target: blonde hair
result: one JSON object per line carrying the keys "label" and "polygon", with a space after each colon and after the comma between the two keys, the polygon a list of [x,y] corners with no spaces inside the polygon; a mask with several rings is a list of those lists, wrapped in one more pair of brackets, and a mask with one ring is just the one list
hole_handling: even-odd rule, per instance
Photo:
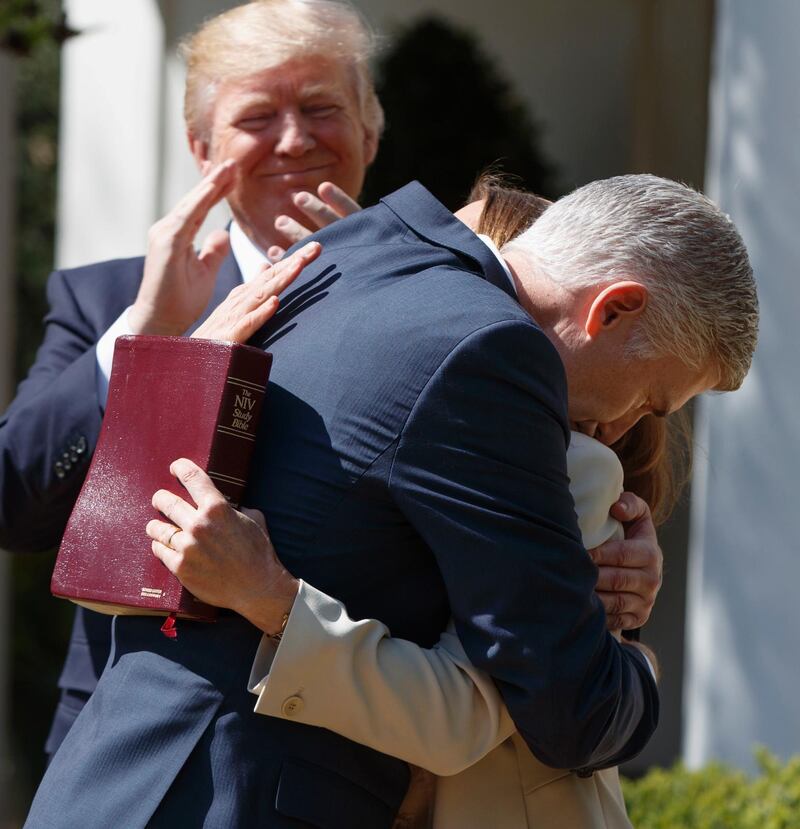
{"label": "blonde hair", "polygon": [[383,128],[384,118],[367,62],[377,49],[377,37],[352,6],[336,0],[257,0],[233,8],[206,21],[199,29],[179,45],[187,67],[184,107],[184,116],[189,132],[200,138],[206,138],[210,127],[209,115],[219,83],[225,79],[246,77],[278,66],[290,60],[311,56],[340,61],[351,70],[363,125],[368,134],[377,140]]}
{"label": "blonde hair", "polygon": [[629,343],[629,353],[637,358],[671,353],[692,369],[713,365],[719,372],[718,391],[738,389],[750,366],[757,339],[758,303],[754,278],[745,245],[733,222],[703,195],[682,184],[651,175],[627,175],[599,181],[584,186],[554,203],[533,226],[505,247],[526,257],[538,272],[564,286],[580,288],[634,278],[648,288],[649,303]]}

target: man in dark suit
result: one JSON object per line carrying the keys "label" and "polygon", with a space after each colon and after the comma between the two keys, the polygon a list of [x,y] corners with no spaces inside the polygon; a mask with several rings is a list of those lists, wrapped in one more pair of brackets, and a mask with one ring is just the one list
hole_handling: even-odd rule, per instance
{"label": "man in dark suit", "polygon": [[[366,64],[373,47],[372,36],[352,9],[314,1],[275,0],[238,7],[207,22],[185,46],[187,64],[186,115],[189,144],[204,180],[151,231],[147,268],[142,257],[53,272],[49,280],[45,339],[33,366],[0,422],[0,548],[23,552],[47,550],[57,545],[87,470],[100,428],[115,337],[124,333],[182,334],[202,318],[235,286],[259,273],[268,249],[286,242],[275,221],[326,220],[295,205],[296,195],[329,180],[355,199],[377,146],[383,118]],[[53,754],[94,687],[109,654],[110,618],[78,609],[60,685],[63,692],[45,750]],[[210,206],[226,196],[236,217],[228,232],[216,231],[197,255],[190,246]]]}
{"label": "man in dark suit", "polygon": [[[351,616],[381,618],[397,636],[430,646],[451,614],[470,660],[493,676],[522,735],[536,756],[553,767],[590,769],[621,762],[639,751],[655,728],[658,692],[645,659],[610,636],[595,588],[596,571],[582,547],[566,478],[565,453],[570,424],[611,444],[643,415],[674,411],[700,390],[735,388],[745,375],[755,343],[756,302],[752,275],[739,233],[713,205],[686,187],[645,175],[591,185],[562,200],[499,257],[416,183],[318,234],[324,252],[283,299],[282,311],[253,339],[276,357],[246,503],[265,512],[276,547],[289,571],[345,601]],[[291,586],[276,592],[266,582],[266,538],[257,525],[199,486],[198,469],[179,462],[173,469],[195,501],[161,493],[155,501],[168,520],[149,525],[156,552],[195,592],[238,611],[213,625],[184,624],[173,642],[160,635],[157,620],[125,617],[116,619],[114,653],[93,697],[45,776],[29,818],[29,826],[142,825],[389,827],[407,785],[406,765],[329,732],[291,722],[302,697],[287,701],[282,719],[255,715],[245,686],[260,633],[276,634],[292,605]]]}

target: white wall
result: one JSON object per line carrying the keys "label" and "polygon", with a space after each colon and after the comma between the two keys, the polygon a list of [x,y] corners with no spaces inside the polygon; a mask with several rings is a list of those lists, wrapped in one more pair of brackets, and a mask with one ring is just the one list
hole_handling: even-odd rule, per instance
{"label": "white wall", "polygon": [[760,340],[752,370],[741,392],[705,398],[700,408],[698,439],[700,445],[694,491],[690,576],[688,660],[686,682],[685,756],[694,767],[715,757],[751,769],[753,745],[760,743],[785,756],[800,753],[800,666],[797,643],[800,632],[800,545],[797,527],[800,442],[797,419],[800,408],[800,278],[800,157],[797,143],[800,132],[800,49],[800,4],[790,0],[754,4],[748,0],[722,0],[718,3],[708,166],[708,190],[741,228],[758,281],[761,310]]}
{"label": "white wall", "polygon": [[161,15],[155,0],[126,0],[120,3],[103,0],[67,0],[64,5],[71,25],[82,33],[65,44],[62,59],[61,121],[56,265],[70,266],[96,260],[135,255],[143,251],[147,230],[159,213],[158,187],[161,173],[163,42]]}

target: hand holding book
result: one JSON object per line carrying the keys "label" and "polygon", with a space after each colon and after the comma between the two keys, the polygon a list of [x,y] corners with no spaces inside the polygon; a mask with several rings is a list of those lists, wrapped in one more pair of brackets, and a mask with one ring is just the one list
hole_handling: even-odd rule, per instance
{"label": "hand holding book", "polygon": [[171,522],[155,519],[148,522],[146,530],[152,541],[152,551],[196,598],[209,604],[234,610],[269,635],[279,631],[284,617],[290,612],[300,584],[281,564],[267,534],[263,515],[256,510],[236,510],[229,504],[208,475],[192,461],[182,458],[170,465],[170,471],[183,487],[193,503],[165,489],[156,491],[151,504]]}
{"label": "hand holding book", "polygon": [[[151,502],[154,492],[174,486],[167,469],[176,456],[192,458],[191,464],[208,471],[207,479],[217,481],[216,496],[236,504],[244,490],[262,400],[267,384],[271,355],[242,344],[275,313],[278,306],[277,297],[320,252],[319,243],[311,243],[276,265],[265,267],[255,279],[235,289],[195,334],[195,338],[151,336],[120,337],[117,341],[104,423],[90,469],[62,540],[51,583],[53,593],[102,612],[180,616],[213,620],[217,609],[194,596],[152,555],[144,528],[157,514]],[[215,506],[212,514],[228,515],[228,527],[242,530],[253,522],[226,505],[225,511]],[[254,623],[273,627],[269,613],[277,606],[260,595]],[[243,594],[240,612],[249,615],[253,589]],[[280,598],[291,608],[292,588],[291,579]],[[233,608],[231,601],[224,598],[219,604]],[[259,539],[268,539],[262,530]]]}

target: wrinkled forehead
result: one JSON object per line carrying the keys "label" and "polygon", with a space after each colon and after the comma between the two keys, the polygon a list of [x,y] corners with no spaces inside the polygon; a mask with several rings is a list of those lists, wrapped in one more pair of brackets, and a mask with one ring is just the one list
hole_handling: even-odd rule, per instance
{"label": "wrinkled forehead", "polygon": [[215,88],[212,105],[234,99],[241,102],[255,102],[262,101],[272,103],[302,101],[324,96],[336,99],[343,104],[357,104],[357,89],[355,69],[342,61],[327,59],[317,55],[308,55],[248,75],[227,77],[214,84]]}

